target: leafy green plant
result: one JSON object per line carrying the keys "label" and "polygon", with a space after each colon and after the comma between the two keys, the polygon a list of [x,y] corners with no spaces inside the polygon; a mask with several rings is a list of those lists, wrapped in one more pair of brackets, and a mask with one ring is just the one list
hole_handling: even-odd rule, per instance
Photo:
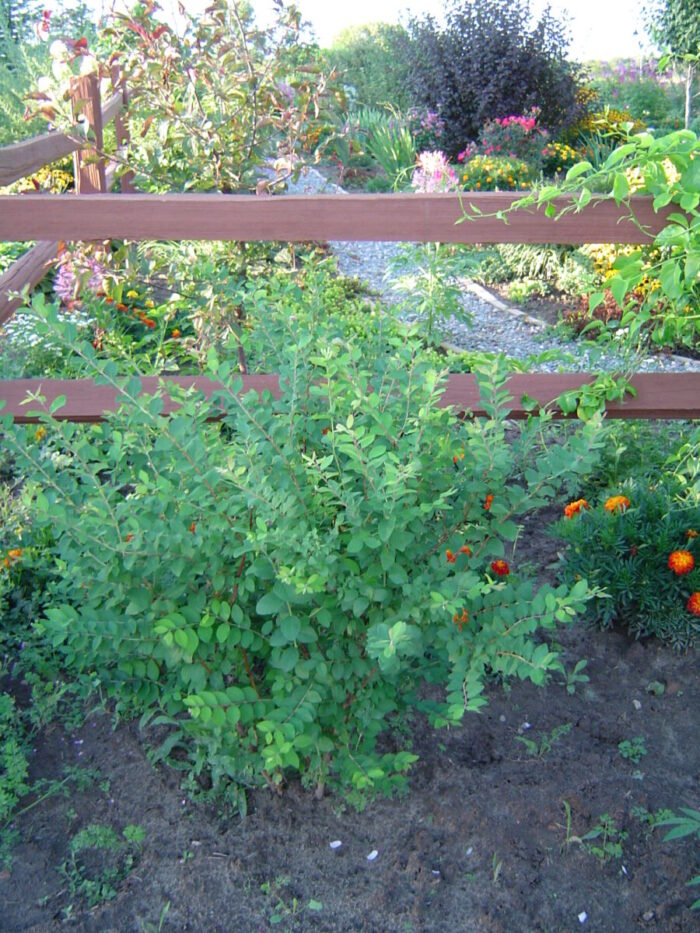
{"label": "leafy green plant", "polygon": [[[665,225],[653,242],[659,249],[658,259],[651,264],[643,247],[619,254],[614,264],[614,274],[605,284],[624,311],[619,321],[608,329],[598,321],[597,329],[610,340],[614,334],[632,344],[679,345],[694,347],[700,332],[700,317],[696,313],[700,286],[698,277],[700,178],[697,155],[700,145],[694,132],[682,130],[656,138],[647,132],[630,136],[612,150],[598,166],[589,160],[573,165],[560,185],[545,185],[517,202],[517,209],[538,205],[551,217],[585,207],[593,198],[613,200],[635,217],[630,198],[632,194],[652,195],[655,211],[670,205],[680,209],[672,210]],[[603,291],[596,291],[588,298],[591,312],[606,299]],[[559,211],[553,202],[564,194],[572,195],[571,203]],[[639,301],[639,289],[645,283],[643,298]]]}
{"label": "leafy green plant", "polygon": [[[697,638],[699,625],[689,597],[700,588],[700,570],[693,565],[696,546],[695,532],[700,531],[700,506],[697,500],[697,491],[688,490],[688,499],[678,499],[681,488],[673,479],[661,479],[657,487],[642,478],[619,485],[616,496],[601,496],[597,505],[588,503],[570,517],[565,517],[553,527],[554,533],[570,544],[563,556],[560,572],[562,579],[572,581],[583,578],[600,587],[603,592],[587,605],[587,618],[606,628],[619,621],[636,637],[654,635],[680,650],[692,645]],[[689,557],[679,571],[668,563],[675,564],[674,552],[688,553]]]}
{"label": "leafy green plant", "polygon": [[[47,307],[36,301],[37,327],[55,334],[99,379],[118,386],[125,405],[104,424],[92,427],[56,421],[48,411],[40,417],[55,456],[47,456],[26,431],[3,418],[4,438],[27,476],[25,491],[37,529],[50,528],[54,540],[46,553],[53,597],[35,631],[52,648],[83,694],[98,687],[122,714],[169,727],[160,758],[180,747],[194,771],[211,770],[213,781],[280,788],[289,772],[321,790],[329,780],[358,795],[399,789],[415,754],[405,749],[381,753],[376,742],[382,730],[415,707],[428,709],[436,725],[454,724],[486,702],[483,692],[487,671],[545,683],[557,656],[533,634],[574,618],[589,596],[587,585],[537,589],[518,569],[512,549],[521,516],[551,499],[573,476],[590,471],[596,455],[596,424],[584,426],[565,448],[547,442],[548,415],[535,416],[508,440],[504,365],[496,360],[476,372],[488,417],[464,422],[438,404],[443,374],[423,359],[422,349],[408,336],[361,346],[346,342],[312,296],[303,297],[315,312],[302,323],[273,308],[243,345],[266,344],[264,359],[281,373],[281,398],[240,394],[236,343],[226,359],[210,352],[208,374],[223,384],[213,400],[177,393],[183,403],[174,417],[162,418],[162,398],[139,396],[139,379],[124,380]],[[446,701],[425,706],[417,688],[426,679],[446,686]],[[294,340],[268,340],[276,314],[279,333],[294,333]]]}
{"label": "leafy green plant", "polygon": [[426,340],[430,343],[435,340],[436,324],[454,319],[470,324],[471,316],[462,300],[463,288],[458,281],[479,263],[479,255],[435,243],[419,245],[406,245],[399,254],[390,261],[388,275],[393,283],[392,288],[400,298],[402,307],[409,315],[418,317],[423,322]]}
{"label": "leafy green plant", "polygon": [[618,745],[618,750],[622,758],[629,760],[635,764],[639,764],[641,760],[647,753],[647,751],[643,737],[635,737],[634,739],[621,741]]}
{"label": "leafy green plant", "polygon": [[618,830],[613,818],[606,813],[599,817],[597,824],[579,840],[571,837],[573,841],[579,841],[585,850],[599,859],[603,864],[615,859],[621,859],[623,852],[622,845],[629,835],[626,831]]}
{"label": "leafy green plant", "polygon": [[573,723],[566,723],[553,728],[550,733],[543,733],[539,743],[535,740],[522,736],[515,736],[516,740],[521,742],[525,745],[528,755],[541,759],[551,751],[556,742],[571,731]]}
{"label": "leafy green plant", "polygon": [[117,893],[117,887],[128,875],[136,863],[140,846],[144,833],[141,827],[127,826],[120,837],[111,827],[101,824],[89,824],[72,837],[68,846],[68,858],[61,864],[60,871],[68,886],[68,892],[71,903],[76,899],[82,899],[91,908],[115,897]]}
{"label": "leafy green plant", "polygon": [[562,665],[562,671],[566,678],[565,682],[567,693],[571,695],[575,694],[577,685],[589,682],[590,678],[583,672],[588,663],[586,659],[581,659],[575,665],[571,671],[567,671]]}
{"label": "leafy green plant", "polygon": [[[700,811],[685,807],[680,807],[680,815],[673,814],[659,821],[657,825],[674,827],[664,836],[664,842],[679,839],[688,836],[694,836],[700,840]],[[700,873],[687,882],[689,886],[700,885]],[[700,897],[691,906],[692,911],[700,909]]]}

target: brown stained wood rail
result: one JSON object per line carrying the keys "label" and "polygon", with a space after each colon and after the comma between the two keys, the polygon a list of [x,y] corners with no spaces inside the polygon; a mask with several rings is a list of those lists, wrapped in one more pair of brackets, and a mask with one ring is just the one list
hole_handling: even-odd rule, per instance
{"label": "brown stained wood rail", "polygon": [[[141,195],[83,195],[77,198],[44,194],[0,197],[0,240],[86,240],[121,239],[282,241],[287,242],[341,240],[438,242],[451,243],[536,243],[581,244],[594,242],[637,244],[650,242],[665,225],[670,208],[654,213],[651,197],[632,197],[633,210],[643,230],[630,220],[627,209],[607,200],[594,201],[580,212],[572,212],[556,219],[546,217],[543,209],[518,210],[509,215],[507,224],[490,214],[506,209],[524,195],[499,192],[427,194],[276,196],[204,194]],[[460,223],[456,222],[474,205],[486,216]],[[560,198],[558,208],[572,202]]]}
{"label": "brown stained wood rail", "polygon": [[[27,413],[43,408],[35,402],[25,403],[29,393],[42,394],[46,412],[52,401],[63,394],[67,402],[54,416],[57,420],[91,423],[103,421],[105,413],[117,411],[119,391],[111,386],[95,384],[93,380],[28,379],[0,382],[0,400],[6,403],[0,410],[0,414],[11,414],[16,423],[35,423],[40,419]],[[700,419],[700,372],[688,373],[659,373],[635,375],[630,381],[637,391],[637,397],[627,396],[624,402],[609,402],[606,416],[617,419]],[[509,417],[522,420],[529,415],[522,402],[524,393],[545,405],[550,404],[563,392],[593,381],[594,377],[577,374],[539,374],[517,374],[510,377],[506,386],[512,397]],[[163,415],[177,411],[179,404],[167,395],[167,384],[172,383],[182,388],[194,388],[208,398],[221,389],[221,385],[205,377],[185,376],[165,376],[161,377],[141,377],[142,391],[144,395],[163,394]],[[477,385],[473,374],[450,374],[439,406],[453,408],[459,415],[470,412],[478,417],[486,414],[481,406]],[[271,374],[242,376],[244,393],[253,390],[259,393],[269,390],[276,399],[280,396],[278,375]]]}

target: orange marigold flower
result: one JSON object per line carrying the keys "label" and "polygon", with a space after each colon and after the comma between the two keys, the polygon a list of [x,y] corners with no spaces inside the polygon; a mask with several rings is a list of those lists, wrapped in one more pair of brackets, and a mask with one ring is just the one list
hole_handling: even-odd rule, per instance
{"label": "orange marigold flower", "polygon": [[678,550],[673,552],[669,555],[668,562],[668,567],[678,575],[683,575],[691,572],[695,565],[693,556],[688,550]]}
{"label": "orange marigold flower", "polygon": [[453,462],[456,466],[457,465],[459,460],[463,460],[465,456],[465,452],[463,449],[459,454],[454,456],[453,458]]}
{"label": "orange marigold flower", "polygon": [[685,534],[688,539],[698,538],[698,532],[694,530],[688,529]]}
{"label": "orange marigold flower", "polygon": [[492,501],[493,503],[494,495],[489,493],[486,497],[484,504],[484,508],[487,512],[491,509]]}
{"label": "orange marigold flower", "polygon": [[507,576],[510,572],[510,568],[508,563],[504,560],[499,559],[492,562],[491,564],[491,568],[496,575],[500,576]]}
{"label": "orange marigold flower", "polygon": [[570,518],[579,513],[590,508],[589,504],[584,498],[572,502],[565,506],[564,511],[566,517]]}
{"label": "orange marigold flower", "polygon": [[119,311],[125,312],[129,310],[127,306],[123,303],[119,302],[115,305]]}
{"label": "orange marigold flower", "polygon": [[459,550],[459,552],[467,555],[470,556],[472,555],[472,552],[470,548],[466,545],[462,545]]}
{"label": "orange marigold flower", "polygon": [[609,498],[605,503],[604,509],[612,513],[618,511],[623,512],[630,506],[630,501],[625,495],[617,495]]}
{"label": "orange marigold flower", "polygon": [[109,304],[113,304],[114,303],[114,299],[110,297],[105,297],[105,302]]}
{"label": "orange marigold flower", "polygon": [[156,327],[155,321],[145,316],[141,316],[141,320],[144,325],[152,329]]}
{"label": "orange marigold flower", "polygon": [[468,614],[466,610],[462,610],[461,616],[455,613],[453,617],[453,621],[457,626],[459,631],[461,632],[464,624],[468,622]]}
{"label": "orange marigold flower", "polygon": [[693,615],[700,616],[700,592],[696,590],[690,597],[686,605],[687,610],[693,614]]}
{"label": "orange marigold flower", "polygon": [[190,526],[189,529],[189,530],[191,533],[195,533],[196,527],[196,522],[193,521]]}
{"label": "orange marigold flower", "polygon": [[15,549],[11,549],[8,553],[8,558],[12,560],[16,560],[20,558],[23,552],[21,548],[17,548]]}
{"label": "orange marigold flower", "polygon": [[446,558],[448,563],[455,563],[456,561],[456,556],[450,549],[446,549]]}
{"label": "orange marigold flower", "polygon": [[181,335],[181,331],[177,328],[176,328],[172,330],[172,335],[171,333],[172,338],[176,339],[180,337]]}
{"label": "orange marigold flower", "polygon": [[36,441],[41,441],[45,437],[47,432],[44,427],[40,426],[35,432],[34,436]]}

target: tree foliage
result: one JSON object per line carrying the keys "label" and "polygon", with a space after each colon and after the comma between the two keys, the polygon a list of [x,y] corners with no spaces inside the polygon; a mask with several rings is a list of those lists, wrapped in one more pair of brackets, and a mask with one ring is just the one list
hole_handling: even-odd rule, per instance
{"label": "tree foliage", "polygon": [[529,0],[449,0],[444,28],[430,15],[410,21],[411,44],[407,47],[410,64],[409,80],[419,103],[439,109],[447,125],[445,146],[451,155],[456,155],[467,140],[475,138],[486,120],[526,111],[535,106],[540,108],[542,124],[549,128],[559,128],[573,122],[577,114],[576,93],[580,68],[565,59],[568,42],[565,26],[546,9],[535,23],[531,17]]}
{"label": "tree foliage", "polygon": [[667,52],[661,62],[673,61],[682,66],[685,73],[685,127],[689,128],[694,81],[700,59],[700,0],[653,0],[645,8],[646,25],[652,39]]}
{"label": "tree foliage", "polygon": [[345,29],[336,39],[327,55],[331,64],[339,70],[345,83],[354,89],[357,104],[368,106],[380,104],[389,104],[401,110],[408,109],[413,102],[407,86],[408,63],[403,52],[410,41],[406,30],[400,25],[378,22]]}

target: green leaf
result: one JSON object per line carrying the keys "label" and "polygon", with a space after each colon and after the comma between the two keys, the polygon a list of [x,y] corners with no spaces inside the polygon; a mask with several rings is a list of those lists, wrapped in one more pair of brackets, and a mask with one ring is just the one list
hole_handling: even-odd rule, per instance
{"label": "green leaf", "polygon": [[260,616],[273,615],[279,612],[285,605],[284,601],[277,596],[274,592],[269,592],[259,599],[256,605],[256,611]]}
{"label": "green leaf", "polygon": [[66,402],[66,396],[62,394],[56,397],[51,403],[49,407],[49,410],[52,415],[56,413],[59,409],[65,406]]}

